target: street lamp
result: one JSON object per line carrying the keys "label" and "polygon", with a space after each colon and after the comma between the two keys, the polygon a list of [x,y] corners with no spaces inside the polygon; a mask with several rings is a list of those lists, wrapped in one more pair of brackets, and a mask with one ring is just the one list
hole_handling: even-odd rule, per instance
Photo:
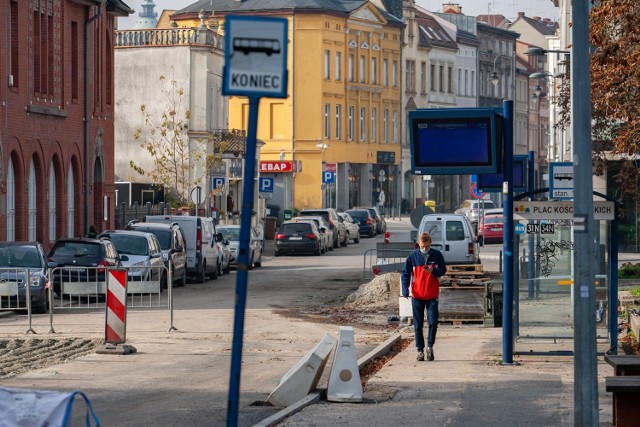
{"label": "street lamp", "polygon": [[492,84],[495,86],[497,86],[500,80],[500,77],[496,70],[496,64],[498,59],[502,56],[505,56],[498,54],[494,59],[493,67],[493,71],[490,75],[490,79]]}

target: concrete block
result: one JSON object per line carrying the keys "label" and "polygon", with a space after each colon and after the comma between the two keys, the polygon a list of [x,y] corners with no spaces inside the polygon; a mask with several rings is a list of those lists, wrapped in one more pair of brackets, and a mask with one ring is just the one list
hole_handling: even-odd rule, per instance
{"label": "concrete block", "polygon": [[399,297],[399,317],[408,317],[412,318],[413,315],[412,310],[411,298],[407,298]]}
{"label": "concrete block", "polygon": [[630,326],[635,336],[636,341],[640,343],[640,316],[631,314],[633,315],[630,315]]}
{"label": "concrete block", "polygon": [[363,398],[363,390],[360,378],[355,348],[353,327],[345,326],[341,326],[340,330],[337,348],[335,353],[327,391],[327,400],[337,402],[362,402]]}
{"label": "concrete block", "polygon": [[316,387],[318,383],[331,352],[336,344],[336,339],[327,333],[324,338],[293,367],[285,374],[276,388],[269,396],[267,401],[275,406],[289,406],[302,399]]}

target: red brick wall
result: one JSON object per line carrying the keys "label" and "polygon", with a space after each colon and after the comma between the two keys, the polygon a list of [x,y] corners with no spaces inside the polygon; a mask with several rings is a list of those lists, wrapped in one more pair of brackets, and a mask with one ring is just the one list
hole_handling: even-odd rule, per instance
{"label": "red brick wall", "polygon": [[[0,0],[0,76],[0,142],[2,146],[0,185],[0,240],[6,239],[6,173],[9,157],[13,158],[16,184],[16,240],[26,240],[28,236],[28,188],[29,166],[33,157],[36,167],[37,193],[37,240],[49,248],[48,182],[52,158],[56,167],[56,196],[57,204],[56,237],[67,235],[67,181],[70,165],[75,162],[78,168],[75,173],[75,220],[74,235],[82,235],[84,231],[84,180],[85,176],[83,119],[84,113],[84,48],[83,43],[85,22],[96,14],[97,9],[82,6],[67,0],[61,0],[55,14],[60,17],[54,28],[62,33],[53,38],[59,42],[53,51],[56,58],[54,63],[59,70],[56,76],[56,90],[41,100],[34,94],[33,51],[32,41],[33,23],[32,2],[20,0],[15,3],[18,7],[19,49],[21,53],[18,60],[19,87],[8,88],[6,77],[11,71],[5,59],[10,51],[10,24],[8,12],[11,0]],[[113,227],[113,207],[107,222],[102,221],[102,212],[94,213],[94,209],[102,205],[102,195],[114,198],[113,102],[107,105],[107,96],[113,99],[113,94],[106,94],[107,87],[114,88],[113,81],[109,86],[105,80],[109,75],[113,80],[113,71],[106,73],[106,48],[114,49],[107,35],[112,33],[115,19],[103,10],[101,16],[88,26],[89,42],[89,152],[89,224],[97,218],[101,220],[97,226],[99,230]],[[96,152],[94,143],[100,128],[102,143],[102,165],[104,182],[94,186],[93,166]],[[73,50],[78,53],[76,58],[78,82],[72,80]],[[77,23],[77,49],[72,47],[72,21]],[[72,87],[75,83],[78,88],[78,99],[72,99]],[[97,105],[94,101],[95,93],[102,94]],[[101,91],[94,91],[94,84],[100,84]],[[66,117],[48,113],[63,112]],[[45,108],[43,115],[37,108]]]}

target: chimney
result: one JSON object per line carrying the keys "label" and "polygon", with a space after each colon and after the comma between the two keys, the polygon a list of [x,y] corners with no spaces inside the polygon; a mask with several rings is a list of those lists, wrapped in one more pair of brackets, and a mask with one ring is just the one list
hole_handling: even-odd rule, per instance
{"label": "chimney", "polygon": [[551,22],[550,18],[543,18],[543,22],[545,23],[549,23]]}
{"label": "chimney", "polygon": [[542,20],[541,19],[541,17],[539,16],[535,16],[534,15],[533,20],[538,21]]}
{"label": "chimney", "polygon": [[444,3],[442,7],[443,9],[443,13],[462,14],[462,7],[457,3]]}
{"label": "chimney", "polygon": [[518,12],[518,18],[524,18],[525,16],[525,12]]}

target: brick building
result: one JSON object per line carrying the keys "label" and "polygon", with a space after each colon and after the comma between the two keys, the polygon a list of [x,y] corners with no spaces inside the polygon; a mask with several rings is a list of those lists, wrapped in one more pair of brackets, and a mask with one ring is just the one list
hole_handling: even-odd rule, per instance
{"label": "brick building", "polygon": [[113,226],[113,209],[114,187],[113,167],[114,109],[113,34],[118,16],[125,16],[134,12],[121,0],[0,0],[0,200],[0,240],[39,241],[47,248],[59,237],[84,235],[92,222],[99,230]]}

